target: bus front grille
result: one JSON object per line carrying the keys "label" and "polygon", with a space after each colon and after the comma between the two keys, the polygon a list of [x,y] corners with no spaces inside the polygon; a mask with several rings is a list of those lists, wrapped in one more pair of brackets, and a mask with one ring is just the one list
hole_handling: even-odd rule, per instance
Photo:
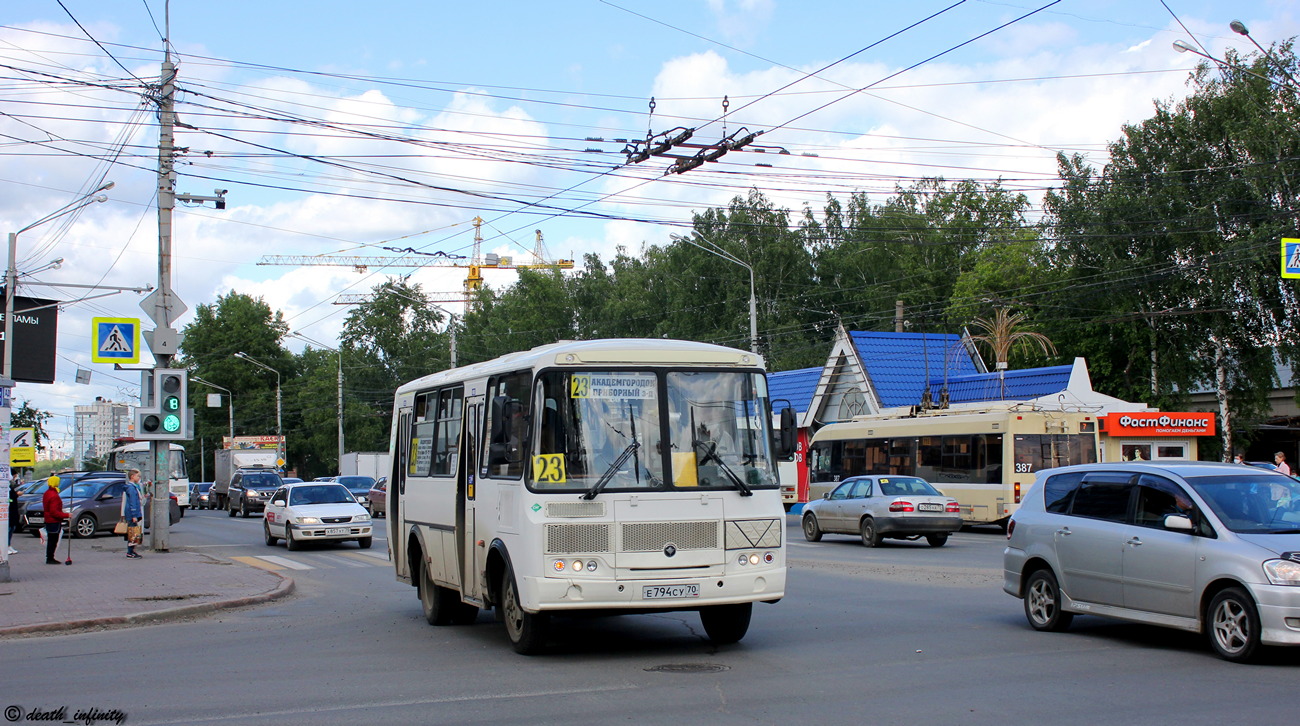
{"label": "bus front grille", "polygon": [[715,521],[687,522],[646,522],[624,523],[621,528],[621,551],[630,552],[660,552],[669,544],[673,544],[678,550],[720,549],[719,522]]}
{"label": "bus front grille", "polygon": [[609,524],[547,524],[547,554],[600,553],[610,552]]}

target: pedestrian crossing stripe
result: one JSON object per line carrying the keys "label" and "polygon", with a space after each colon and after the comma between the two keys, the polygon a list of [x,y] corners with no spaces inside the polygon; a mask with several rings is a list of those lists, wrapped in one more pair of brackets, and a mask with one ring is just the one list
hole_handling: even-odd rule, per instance
{"label": "pedestrian crossing stripe", "polygon": [[326,569],[350,567],[387,566],[386,556],[367,553],[339,552],[337,553],[323,553],[319,556],[308,556],[308,560],[312,564],[288,557],[273,555],[245,556],[234,556],[230,558],[240,563],[272,571]]}
{"label": "pedestrian crossing stripe", "polygon": [[117,318],[97,317],[92,319],[92,327],[94,346],[92,350],[92,361],[96,363],[140,363],[140,342],[141,334],[139,318]]}
{"label": "pedestrian crossing stripe", "polygon": [[1282,238],[1281,261],[1282,266],[1281,275],[1284,278],[1300,278],[1300,238]]}

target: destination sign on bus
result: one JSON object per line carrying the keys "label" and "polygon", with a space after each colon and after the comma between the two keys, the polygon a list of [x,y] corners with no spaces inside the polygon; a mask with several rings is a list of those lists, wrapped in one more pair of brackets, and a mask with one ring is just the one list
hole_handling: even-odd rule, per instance
{"label": "destination sign on bus", "polygon": [[571,398],[613,399],[624,400],[649,400],[655,398],[656,388],[656,375],[647,373],[637,374],[575,374],[570,378]]}

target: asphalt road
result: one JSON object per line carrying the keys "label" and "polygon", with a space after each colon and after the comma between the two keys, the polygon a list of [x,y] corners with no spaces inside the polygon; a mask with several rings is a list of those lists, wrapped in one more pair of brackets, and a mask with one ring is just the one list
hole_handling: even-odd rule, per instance
{"label": "asphalt road", "polygon": [[0,705],[54,709],[122,711],[128,724],[372,724],[459,723],[815,724],[819,723],[1012,724],[1033,721],[1061,724],[1161,724],[1284,723],[1294,720],[1291,687],[1300,670],[1300,650],[1275,653],[1267,666],[1236,666],[1214,659],[1198,636],[1083,617],[1065,634],[1036,633],[1025,624],[1019,602],[1000,592],[1002,535],[996,532],[960,532],[943,549],[906,541],[869,550],[850,538],[829,536],[819,544],[806,543],[791,518],[789,596],[779,604],[757,606],[749,635],[738,645],[715,649],[704,637],[695,613],[560,620],[554,652],[533,658],[516,655],[489,612],[471,626],[434,628],[424,623],[414,589],[396,582],[383,556],[387,542],[377,537],[372,550],[324,546],[293,553],[261,543],[261,520],[190,511],[172,543],[283,568],[299,583],[294,597],[266,605],[181,623],[0,642]]}

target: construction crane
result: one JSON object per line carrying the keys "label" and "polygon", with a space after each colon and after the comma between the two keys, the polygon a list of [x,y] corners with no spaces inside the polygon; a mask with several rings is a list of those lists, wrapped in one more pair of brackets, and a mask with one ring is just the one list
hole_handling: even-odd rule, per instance
{"label": "construction crane", "polygon": [[533,254],[537,261],[533,263],[515,264],[512,257],[491,253],[481,254],[481,227],[483,220],[476,216],[473,221],[475,230],[472,254],[468,257],[441,252],[429,253],[420,253],[410,248],[402,250],[408,254],[396,256],[314,255],[265,255],[256,264],[260,266],[337,266],[350,267],[359,272],[364,272],[372,267],[391,268],[461,267],[468,268],[464,286],[466,298],[481,288],[483,283],[482,269],[572,269],[575,262],[571,259],[547,260],[541,230],[536,230],[536,242]]}

